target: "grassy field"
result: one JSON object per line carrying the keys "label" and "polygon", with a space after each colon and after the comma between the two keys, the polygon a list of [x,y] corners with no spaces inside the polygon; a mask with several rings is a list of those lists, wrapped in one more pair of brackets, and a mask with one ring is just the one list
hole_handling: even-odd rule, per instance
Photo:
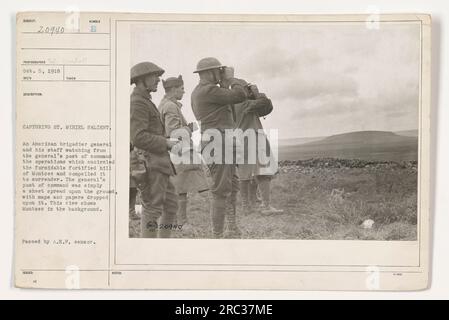
{"label": "grassy field", "polygon": [[[239,208],[238,219],[243,238],[254,239],[276,239],[369,240],[416,240],[417,234],[417,172],[416,161],[397,163],[392,162],[350,161],[331,159],[317,159],[308,161],[281,161],[280,174],[272,181],[272,202],[275,207],[284,209],[284,213],[275,215],[264,215],[257,213],[246,215]],[[191,223],[180,231],[174,232],[174,237],[183,238],[210,238],[211,234],[208,193],[190,195],[188,216]],[[130,223],[130,237],[138,236],[139,222],[135,221]],[[365,229],[360,225],[367,219],[371,219],[375,222],[371,229]]]}

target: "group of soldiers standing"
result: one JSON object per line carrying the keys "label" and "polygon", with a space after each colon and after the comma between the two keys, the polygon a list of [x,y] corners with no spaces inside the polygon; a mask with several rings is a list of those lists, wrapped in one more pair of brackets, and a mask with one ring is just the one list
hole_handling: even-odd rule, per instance
{"label": "group of soldiers standing", "polygon": [[[203,164],[189,162],[173,165],[169,153],[189,153],[188,159],[198,156],[191,138],[187,144],[171,137],[173,132],[182,130],[191,137],[194,132],[199,129],[196,123],[188,123],[183,115],[181,100],[185,92],[182,76],[168,78],[162,81],[165,91],[165,95],[158,107],[152,102],[151,93],[156,91],[164,70],[152,62],[143,62],[131,67],[131,85],[136,85],[131,95],[130,154],[130,216],[141,220],[141,238],[168,238],[173,230],[172,226],[188,226],[187,213],[189,193],[210,191],[211,197],[212,238],[237,238],[241,236],[237,220],[237,195],[240,190],[243,214],[258,212],[269,214],[283,212],[271,206],[270,195],[270,182],[276,172],[271,165],[257,163],[239,163],[225,161],[225,152],[221,152],[222,161],[207,161],[207,170]],[[268,115],[273,109],[271,101],[253,85],[234,77],[234,69],[223,65],[215,58],[209,57],[200,60],[195,71],[199,76],[199,82],[191,96],[191,106],[196,119],[200,124],[202,136],[209,129],[217,130],[224,135],[230,129],[252,130],[256,132],[257,143],[267,147],[263,150],[275,161],[271,152],[259,118]],[[135,213],[136,195],[139,191],[142,208],[140,218]],[[205,138],[201,140],[201,150],[205,150],[206,146],[214,140]],[[243,147],[248,147],[248,140],[242,140]],[[261,206],[257,205],[258,193],[261,197]],[[205,171],[210,175],[210,183]],[[227,233],[223,232],[227,223]]]}

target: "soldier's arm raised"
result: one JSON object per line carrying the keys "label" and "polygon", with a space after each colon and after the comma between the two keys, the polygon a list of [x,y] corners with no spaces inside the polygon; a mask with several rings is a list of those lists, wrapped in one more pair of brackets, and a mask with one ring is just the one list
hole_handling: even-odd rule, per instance
{"label": "soldier's arm raised", "polygon": [[154,153],[162,153],[167,152],[167,145],[166,138],[161,136],[152,134],[148,131],[149,122],[149,112],[145,104],[137,101],[132,103],[131,108],[131,130],[130,134],[133,145],[140,149]]}
{"label": "soldier's arm raised", "polygon": [[273,109],[273,106],[271,100],[267,98],[265,94],[260,94],[259,97],[254,100],[250,100],[248,106],[244,111],[244,113],[251,113],[251,112],[255,113],[260,117],[265,116],[271,113]]}
{"label": "soldier's arm raised", "polygon": [[213,103],[225,106],[231,104],[236,104],[244,101],[247,99],[247,95],[243,85],[238,79],[228,79],[230,89],[216,86],[210,86],[208,94],[206,96],[209,101]]}

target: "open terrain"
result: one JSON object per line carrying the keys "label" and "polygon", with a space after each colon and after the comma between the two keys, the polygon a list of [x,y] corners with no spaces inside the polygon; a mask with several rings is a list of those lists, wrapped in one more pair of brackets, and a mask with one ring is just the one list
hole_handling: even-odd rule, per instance
{"label": "open terrain", "polygon": [[[307,142],[301,145],[289,145],[280,150],[279,173],[272,183],[272,202],[275,207],[284,209],[284,213],[273,215],[264,215],[258,212],[247,215],[241,210],[239,201],[238,219],[243,239],[254,239],[375,240],[417,240],[417,179],[418,175],[417,148],[417,138],[413,132],[407,132],[408,136],[385,132],[365,132],[339,135]],[[208,193],[190,195],[188,212],[189,224],[174,233],[174,237],[199,239],[211,237],[209,197]],[[130,221],[130,237],[137,237],[140,221]],[[375,222],[369,230],[362,227],[362,223],[367,220]]]}

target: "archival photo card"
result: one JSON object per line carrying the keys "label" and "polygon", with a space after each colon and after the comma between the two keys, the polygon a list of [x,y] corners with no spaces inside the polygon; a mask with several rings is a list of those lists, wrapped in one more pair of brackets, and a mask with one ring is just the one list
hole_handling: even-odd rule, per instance
{"label": "archival photo card", "polygon": [[321,15],[188,15],[30,12],[17,15],[17,69],[16,286],[31,288],[245,289],[338,290],[418,290],[428,287],[429,246],[430,16],[423,14]]}

